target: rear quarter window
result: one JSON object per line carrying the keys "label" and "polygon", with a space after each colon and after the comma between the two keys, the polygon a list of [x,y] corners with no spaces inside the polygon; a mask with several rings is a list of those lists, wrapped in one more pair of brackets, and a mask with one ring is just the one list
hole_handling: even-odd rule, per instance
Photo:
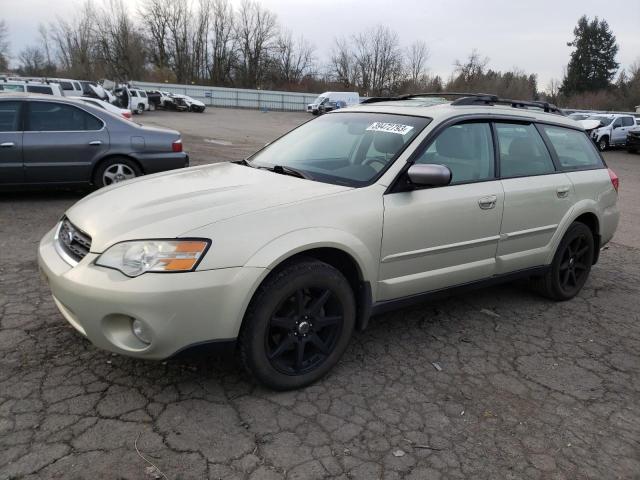
{"label": "rear quarter window", "polygon": [[572,170],[585,169],[602,167],[603,163],[593,144],[586,135],[585,133],[571,129],[545,125],[541,126],[555,151],[562,168]]}
{"label": "rear quarter window", "polygon": [[49,86],[27,85],[27,91],[33,93],[47,94],[52,95],[53,93],[52,88]]}

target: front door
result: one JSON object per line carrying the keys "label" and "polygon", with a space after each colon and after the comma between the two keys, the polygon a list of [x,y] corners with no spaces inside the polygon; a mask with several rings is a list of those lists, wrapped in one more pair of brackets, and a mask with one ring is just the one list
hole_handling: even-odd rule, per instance
{"label": "front door", "polygon": [[377,300],[388,300],[467,283],[492,276],[495,272],[495,258],[504,203],[504,196],[501,183],[495,176],[493,144],[490,125],[485,122],[472,122],[450,126],[426,147],[415,163],[446,165],[452,172],[452,182],[449,186],[393,193],[384,196],[384,224]]}
{"label": "front door", "polygon": [[70,104],[44,101],[28,101],[27,123],[23,143],[25,178],[27,183],[77,183],[90,181],[93,166],[109,147],[109,137],[103,122],[86,111]]}
{"label": "front door", "polygon": [[21,123],[21,108],[24,102],[16,101],[0,101],[0,184],[16,184],[24,182],[24,173],[22,153],[22,143],[23,135]]}

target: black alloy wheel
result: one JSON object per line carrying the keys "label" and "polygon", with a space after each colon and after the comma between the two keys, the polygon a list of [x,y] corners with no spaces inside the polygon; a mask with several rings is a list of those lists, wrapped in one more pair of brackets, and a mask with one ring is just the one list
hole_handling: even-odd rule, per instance
{"label": "black alloy wheel", "polygon": [[351,285],[340,271],[328,264],[311,258],[302,258],[287,263],[275,269],[264,281],[254,295],[246,312],[238,340],[239,354],[247,370],[263,384],[278,391],[303,387],[320,379],[339,361],[347,346],[355,325],[356,305]]}
{"label": "black alloy wheel", "polygon": [[280,372],[286,374],[300,375],[315,369],[324,362],[335,347],[343,326],[344,310],[336,295],[329,289],[319,288],[301,288],[288,298],[284,300],[271,317],[268,331],[265,337],[267,356],[274,368]]}
{"label": "black alloy wheel", "polygon": [[592,266],[595,252],[595,245],[593,233],[588,226],[580,222],[574,222],[569,227],[557,249],[552,263],[544,275],[532,279],[535,287],[541,294],[551,299],[560,301],[569,300],[579,293],[587,280]]}

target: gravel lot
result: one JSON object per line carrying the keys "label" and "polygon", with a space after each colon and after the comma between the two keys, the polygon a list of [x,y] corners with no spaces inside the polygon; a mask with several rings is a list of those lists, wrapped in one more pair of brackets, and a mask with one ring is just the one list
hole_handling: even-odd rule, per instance
{"label": "gravel lot", "polygon": [[[567,303],[550,303],[519,285],[500,286],[403,310],[374,319],[365,333],[356,334],[343,360],[323,381],[304,390],[278,394],[254,385],[233,359],[202,356],[157,363],[134,360],[97,350],[74,331],[58,313],[37,271],[35,251],[38,240],[67,208],[86,192],[68,191],[12,192],[0,196],[0,478],[129,479],[278,479],[282,478],[411,479],[467,478],[508,479],[640,478],[640,156],[610,151],[605,158],[622,178],[620,203],[623,214],[619,230],[579,297]],[[201,114],[158,112],[141,116],[140,121],[180,129],[194,164],[241,158],[309,117],[299,114],[215,109]]]}

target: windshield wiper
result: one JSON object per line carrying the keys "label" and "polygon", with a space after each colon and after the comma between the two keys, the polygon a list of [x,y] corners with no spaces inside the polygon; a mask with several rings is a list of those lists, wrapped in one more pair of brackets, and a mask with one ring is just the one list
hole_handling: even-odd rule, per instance
{"label": "windshield wiper", "polygon": [[290,167],[279,165],[274,165],[271,170],[275,173],[286,175],[294,176],[300,178],[311,180],[311,177],[299,170]]}

